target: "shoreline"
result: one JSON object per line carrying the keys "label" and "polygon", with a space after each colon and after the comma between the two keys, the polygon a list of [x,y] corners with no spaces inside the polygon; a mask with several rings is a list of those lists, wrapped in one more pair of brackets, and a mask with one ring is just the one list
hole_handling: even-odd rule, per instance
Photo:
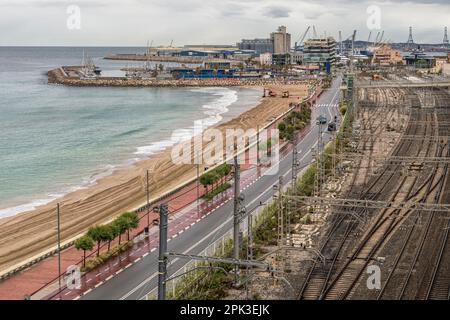
{"label": "shoreline", "polygon": [[[149,141],[146,139],[131,145],[133,145],[134,150],[129,153],[127,157],[104,162],[98,168],[83,176],[79,180],[66,182],[64,189],[53,189],[41,194],[35,194],[21,202],[12,202],[8,205],[4,207],[0,207],[0,220],[36,210],[43,206],[55,201],[61,199],[68,194],[95,186],[98,180],[111,175],[118,170],[125,170],[134,166],[137,162],[148,160],[157,154],[162,153],[174,146],[176,142],[169,136],[162,136],[156,140]],[[258,90],[254,88],[231,89],[223,88],[236,96],[236,101],[230,101],[226,107],[226,111],[217,109],[205,108],[204,104],[199,111],[199,118],[192,121],[202,121],[208,124],[209,127],[229,121],[243,113],[251,109],[261,101],[261,97],[257,97]],[[185,122],[185,127],[174,127],[174,130],[181,130],[187,133],[186,139],[190,139],[192,134],[193,122]],[[218,88],[213,88],[213,92],[221,92],[220,97],[215,93],[211,93],[211,97],[215,98],[211,103],[214,105],[219,102],[227,94]],[[255,91],[254,101],[250,101],[246,100],[246,94],[240,97],[240,90],[251,90]],[[210,124],[213,120],[221,119],[214,123]],[[199,88],[199,90],[209,90],[206,88]],[[188,90],[191,91],[196,89],[194,88]]]}
{"label": "shoreline", "polygon": [[[145,203],[145,176],[147,168],[153,172],[150,180],[151,186],[150,191],[152,200],[177,186],[182,182],[191,179],[195,174],[195,166],[189,165],[173,166],[170,160],[170,152],[172,148],[143,160],[139,161],[129,168],[121,169],[109,176],[99,179],[95,185],[66,195],[60,199],[61,206],[62,238],[63,242],[74,238],[82,233],[90,226],[108,221],[124,211],[133,209]],[[53,230],[56,222],[55,209],[56,202],[52,202],[29,212],[21,213],[15,216],[0,219],[0,272],[13,266],[54,246],[56,238]],[[307,96],[307,86],[305,81],[303,86],[276,87],[272,89],[279,91],[288,88],[293,92],[291,99],[273,98],[264,98],[258,105],[230,120],[213,126],[222,130],[238,127],[245,129],[263,125],[275,116],[281,114],[288,109],[290,102],[299,102],[299,99]]]}

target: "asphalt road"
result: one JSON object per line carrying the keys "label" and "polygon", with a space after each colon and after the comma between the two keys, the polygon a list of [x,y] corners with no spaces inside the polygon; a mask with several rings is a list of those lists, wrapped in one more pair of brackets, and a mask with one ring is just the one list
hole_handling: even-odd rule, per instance
{"label": "asphalt road", "polygon": [[[157,287],[158,252],[156,250],[116,276],[90,292],[81,298],[89,300],[108,300],[129,299],[133,300],[140,299]],[[185,232],[168,242],[168,251],[187,254],[198,254],[232,228],[233,210],[233,201],[229,201],[193,226]],[[292,156],[288,155],[280,161],[278,173],[271,175],[266,174],[242,192],[245,197],[244,204],[249,211],[272,198],[275,192],[273,186],[278,183],[279,176],[283,175],[285,184],[290,183],[291,177]],[[325,115],[330,122],[338,114],[339,90],[341,83],[341,77],[338,77],[333,83],[331,88],[322,94],[313,110],[312,118],[314,122],[319,115]],[[298,158],[302,169],[311,163],[312,159],[311,149],[316,146],[319,129],[315,124],[306,136],[296,145],[299,152]],[[171,260],[168,270],[168,276],[180,269],[186,264],[187,260],[175,258]],[[330,135],[325,131],[322,136],[325,143],[330,140]]]}

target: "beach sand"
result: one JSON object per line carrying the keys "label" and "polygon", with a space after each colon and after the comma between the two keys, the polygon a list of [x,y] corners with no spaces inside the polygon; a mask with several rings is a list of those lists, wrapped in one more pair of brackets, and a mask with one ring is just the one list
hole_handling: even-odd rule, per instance
{"label": "beach sand", "polygon": [[[169,149],[148,159],[139,162],[128,168],[117,170],[111,175],[98,180],[95,185],[71,193],[58,200],[31,211],[14,216],[0,219],[0,274],[6,270],[17,266],[26,260],[36,256],[55,246],[57,242],[56,233],[56,201],[61,204],[61,227],[62,243],[82,234],[91,226],[107,222],[125,211],[138,208],[146,203],[146,171],[150,169],[150,190],[151,198],[153,199],[196,176],[196,165],[174,165],[171,160],[171,150]],[[287,85],[272,87],[279,97],[262,99],[260,104],[236,118],[224,123],[218,124],[214,127],[224,130],[231,128],[238,128],[246,130],[251,128],[262,127],[281,114],[288,110],[290,102],[300,102],[308,93],[308,86],[304,85]],[[280,98],[283,90],[289,90],[291,95],[289,99]]]}

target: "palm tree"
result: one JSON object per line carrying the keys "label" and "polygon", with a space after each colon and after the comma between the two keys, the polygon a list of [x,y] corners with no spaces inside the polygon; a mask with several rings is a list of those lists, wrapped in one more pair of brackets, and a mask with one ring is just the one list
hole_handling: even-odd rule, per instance
{"label": "palm tree", "polygon": [[94,242],[92,238],[86,235],[80,238],[75,241],[75,248],[78,250],[83,250],[83,266],[85,266],[86,260],[86,251],[91,250],[92,250],[94,246]]}

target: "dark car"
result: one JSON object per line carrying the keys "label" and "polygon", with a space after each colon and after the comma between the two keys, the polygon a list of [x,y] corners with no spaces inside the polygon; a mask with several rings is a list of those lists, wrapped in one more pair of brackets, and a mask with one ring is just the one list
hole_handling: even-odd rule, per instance
{"label": "dark car", "polygon": [[328,125],[328,131],[332,132],[335,131],[336,131],[336,123],[334,122],[330,122]]}

